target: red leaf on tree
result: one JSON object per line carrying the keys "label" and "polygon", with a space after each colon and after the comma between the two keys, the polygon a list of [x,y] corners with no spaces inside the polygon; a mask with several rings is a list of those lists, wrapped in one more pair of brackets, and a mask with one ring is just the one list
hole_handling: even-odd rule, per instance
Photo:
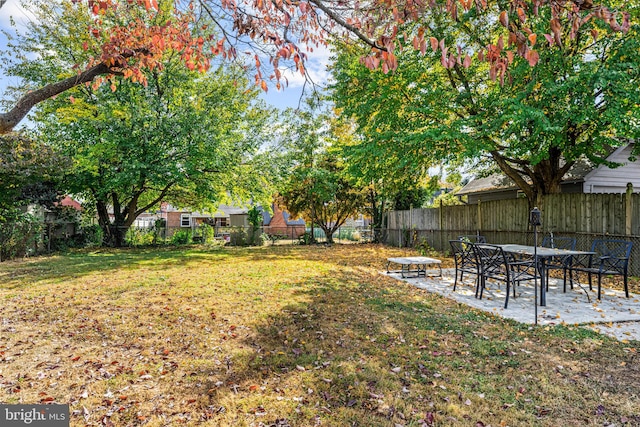
{"label": "red leaf on tree", "polygon": [[261,85],[261,87],[264,92],[268,92],[268,87],[266,81],[262,80]]}
{"label": "red leaf on tree", "polygon": [[525,58],[529,61],[530,66],[534,66],[538,63],[539,59],[539,54],[534,50],[530,50],[525,54]]}
{"label": "red leaf on tree", "polygon": [[544,34],[545,39],[546,39],[550,46],[553,46],[554,44],[554,40],[552,35],[548,34]]}
{"label": "red leaf on tree", "polygon": [[468,69],[470,66],[472,61],[470,56],[468,55],[470,54],[466,54],[466,55],[463,61],[463,65],[465,69]]}
{"label": "red leaf on tree", "polygon": [[441,63],[443,67],[448,68],[448,59],[447,54],[448,48],[444,48],[442,51],[441,58]]}
{"label": "red leaf on tree", "polygon": [[506,28],[508,28],[509,20],[508,15],[506,11],[502,11],[499,16],[499,20],[502,25]]}
{"label": "red leaf on tree", "polygon": [[439,44],[438,40],[434,37],[430,37],[430,41],[431,47],[434,52],[437,52],[438,48],[438,44]]}
{"label": "red leaf on tree", "polygon": [[509,64],[513,63],[514,57],[514,52],[510,50],[511,51],[507,51],[506,53],[508,64]]}

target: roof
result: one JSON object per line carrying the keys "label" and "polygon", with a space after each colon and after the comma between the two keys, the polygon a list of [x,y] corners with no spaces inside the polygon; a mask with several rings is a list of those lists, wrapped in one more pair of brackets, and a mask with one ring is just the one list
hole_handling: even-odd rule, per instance
{"label": "roof", "polygon": [[67,194],[59,203],[59,205],[63,206],[70,207],[78,211],[82,211],[83,209],[80,203],[69,196]]}
{"label": "roof", "polygon": [[[455,194],[459,196],[478,193],[504,191],[513,190],[518,188],[514,181],[505,175],[501,174],[494,174],[484,178],[473,179]],[[576,162],[567,173],[561,182],[563,184],[583,182],[588,174],[595,169],[594,165],[585,159]]]}
{"label": "roof", "polygon": [[296,225],[302,225],[302,226],[306,225],[305,221],[302,219],[292,220],[290,219],[290,215],[286,210],[282,212],[284,220],[287,225],[295,226]]}
{"label": "roof", "polygon": [[[280,210],[276,205],[271,205],[274,212],[278,211],[282,212],[282,216],[284,221],[287,226],[298,226],[298,225],[302,226],[307,225],[303,219],[291,220],[290,215],[287,211]],[[273,215],[269,212],[265,210],[260,207],[262,210],[263,220],[263,224],[266,226],[270,225]]]}
{"label": "roof", "polygon": [[234,215],[247,214],[249,208],[222,204],[217,207],[216,211],[212,214],[194,211],[189,208],[178,208],[170,204],[166,203],[163,206],[163,211],[168,212],[182,212],[189,213],[195,217],[225,217],[230,215]]}

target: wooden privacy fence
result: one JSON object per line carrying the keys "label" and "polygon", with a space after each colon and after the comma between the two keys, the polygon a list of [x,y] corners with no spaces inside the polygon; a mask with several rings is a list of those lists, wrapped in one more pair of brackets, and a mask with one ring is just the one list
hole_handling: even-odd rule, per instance
{"label": "wooden privacy fence", "polygon": [[[472,205],[452,206],[442,206],[438,208],[416,209],[388,212],[384,234],[386,243],[396,246],[414,246],[419,243],[424,242],[437,250],[446,251],[450,249],[448,241],[462,235],[482,234],[492,243],[510,243],[533,244],[533,231],[529,225],[529,207],[526,199],[510,199],[484,202]],[[593,239],[605,237],[629,240],[634,242],[630,267],[633,275],[640,276],[640,194],[632,192],[630,187],[626,194],[557,194],[545,196],[542,203],[539,207],[542,212],[542,224],[538,229],[539,239],[551,232],[555,235],[577,237],[577,249],[589,250]]]}

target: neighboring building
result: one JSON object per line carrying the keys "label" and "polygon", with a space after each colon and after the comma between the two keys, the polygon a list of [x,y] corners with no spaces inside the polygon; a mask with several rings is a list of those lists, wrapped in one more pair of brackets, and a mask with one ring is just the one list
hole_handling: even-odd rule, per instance
{"label": "neighboring building", "polygon": [[362,214],[358,214],[357,216],[348,218],[345,222],[344,225],[346,227],[351,227],[359,229],[369,228],[371,221],[368,217],[366,217]]}
{"label": "neighboring building", "polygon": [[[241,227],[246,228],[250,226],[248,219],[248,213],[249,207],[241,207],[226,205],[220,205],[215,213],[211,214],[177,208],[163,202],[160,212],[159,217],[166,220],[166,225],[168,229],[186,228],[195,228],[202,224],[209,224],[217,229],[231,227]],[[282,210],[274,204],[272,207],[273,214],[263,210],[263,232],[269,234],[277,234],[286,235],[294,239],[296,239],[305,232],[305,222],[302,220],[292,220],[288,212]]]}
{"label": "neighboring building", "polygon": [[204,223],[218,227],[225,227],[238,226],[243,227],[248,226],[247,215],[248,208],[244,208],[226,205],[219,205],[217,211],[213,214],[194,211],[187,208],[178,208],[163,202],[159,213],[159,217],[165,219],[167,228],[194,228]]}
{"label": "neighboring building", "polygon": [[306,225],[304,220],[300,219],[295,220],[291,218],[289,213],[280,209],[276,204],[272,205],[273,214],[263,210],[263,232],[267,234],[280,235],[284,235],[292,239],[296,239],[306,232]]}
{"label": "neighboring building", "polygon": [[[631,183],[636,191],[640,188],[640,161],[629,161],[634,144],[629,144],[618,148],[606,160],[622,164],[616,168],[610,168],[605,165],[600,165],[594,168],[584,163],[578,163],[570,170],[561,183],[561,189],[563,193],[626,193],[627,183]],[[511,179],[503,175],[496,174],[485,178],[476,179],[471,181],[456,193],[457,197],[467,196],[467,204],[476,204],[480,201],[500,200],[521,197],[525,197]]]}

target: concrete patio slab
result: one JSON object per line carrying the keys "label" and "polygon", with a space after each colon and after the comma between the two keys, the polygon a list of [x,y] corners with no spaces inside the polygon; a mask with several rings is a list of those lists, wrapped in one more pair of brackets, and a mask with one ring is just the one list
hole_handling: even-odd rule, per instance
{"label": "concrete patio slab", "polygon": [[[556,325],[561,324],[580,325],[621,340],[640,340],[640,295],[631,294],[627,299],[622,291],[604,288],[601,302],[596,299],[597,290],[589,291],[588,285],[576,286],[564,293],[562,279],[551,278],[546,298],[546,306],[542,307],[538,306],[537,319],[538,325]],[[475,288],[474,277],[465,277],[464,283],[459,282],[455,292],[453,290],[455,269],[443,269],[443,277],[402,278],[399,273],[390,273],[389,276],[404,281],[429,292],[436,293],[478,309],[527,324],[534,324],[536,319],[534,301],[534,282],[528,282],[516,287],[516,298],[510,295],[508,308],[504,310],[505,290],[505,283],[489,282],[482,299],[475,298]],[[440,272],[434,271],[434,275]]]}

